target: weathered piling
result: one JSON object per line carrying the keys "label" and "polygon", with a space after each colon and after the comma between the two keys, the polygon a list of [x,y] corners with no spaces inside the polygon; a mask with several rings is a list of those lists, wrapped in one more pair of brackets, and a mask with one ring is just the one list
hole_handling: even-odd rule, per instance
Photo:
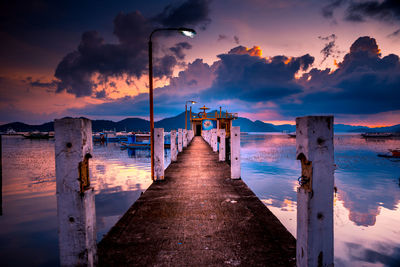
{"label": "weathered piling", "polygon": [[177,152],[176,135],[176,130],[171,130],[170,136],[170,140],[171,146],[170,144],[171,161],[173,162],[177,160]]}
{"label": "weathered piling", "polygon": [[225,129],[220,129],[219,132],[219,136],[220,140],[219,145],[219,161],[225,161],[226,155],[225,142],[225,138],[226,134]]}
{"label": "weathered piling", "polygon": [[178,152],[182,152],[183,148],[183,140],[182,129],[178,129]]}
{"label": "weathered piling", "polygon": [[301,161],[301,176],[299,179],[300,186],[297,192],[297,266],[301,267],[306,266],[333,266],[334,261],[333,222],[333,203],[334,181],[334,156],[333,133],[333,116],[308,116],[304,117],[296,118],[296,153],[297,159]]}
{"label": "weathered piling", "polygon": [[188,130],[188,144],[189,142],[189,145],[192,140],[194,136],[194,131],[192,130]]}
{"label": "weathered piling", "polygon": [[65,118],[54,121],[55,131],[56,182],[57,194],[57,205],[59,236],[60,262],[60,266],[95,266],[97,262],[96,241],[95,195],[94,190],[90,185],[89,170],[89,160],[92,156],[92,129],[90,120],[82,118]]}
{"label": "weathered piling", "polygon": [[183,140],[183,147],[186,148],[188,143],[187,138],[187,130],[185,129],[182,130]]}
{"label": "weathered piling", "polygon": [[155,178],[154,176],[155,181],[164,180],[164,129],[162,128],[155,128],[154,131],[154,160]]}
{"label": "weathered piling", "polygon": [[211,132],[211,146],[213,150],[213,152],[217,152],[218,148],[218,145],[217,140],[218,142],[217,135],[217,129],[212,129]]}
{"label": "weathered piling", "polygon": [[240,145],[240,127],[238,126],[234,126],[236,127],[231,127],[230,142],[232,143],[230,144],[231,150],[231,178],[234,179],[240,179],[241,177],[241,172]]}

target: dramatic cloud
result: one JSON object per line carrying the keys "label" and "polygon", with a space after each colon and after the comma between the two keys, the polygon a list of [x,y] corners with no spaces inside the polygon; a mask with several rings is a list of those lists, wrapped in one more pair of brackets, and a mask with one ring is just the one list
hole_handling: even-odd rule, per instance
{"label": "dramatic cloud", "polygon": [[400,21],[400,2],[397,0],[381,0],[359,1],[337,0],[333,0],[322,8],[322,15],[326,18],[333,18],[334,13],[335,9],[345,5],[345,19],[349,21],[358,22],[362,22],[369,18],[390,22]]}
{"label": "dramatic cloud", "polygon": [[178,7],[174,7],[170,5],[165,8],[163,12],[156,16],[156,21],[160,22],[162,25],[171,27],[192,26],[196,26],[200,25],[204,30],[210,21],[209,16],[210,10],[209,8],[210,0],[188,0]]}
{"label": "dramatic cloud", "polygon": [[181,60],[183,60],[185,56],[184,51],[182,50],[187,49],[187,50],[192,48],[192,47],[189,43],[185,42],[179,42],[181,43],[177,43],[174,47],[171,47],[170,50],[174,53],[175,57]]}
{"label": "dramatic cloud", "polygon": [[350,2],[349,7],[348,5],[346,19],[352,21],[364,21],[365,17],[369,17],[385,21],[400,21],[400,2],[397,0],[385,0],[381,1],[377,1],[355,2]]}
{"label": "dramatic cloud", "polygon": [[[287,117],[317,114],[333,114],[337,115],[356,114],[360,115],[371,114],[400,110],[400,90],[400,64],[399,57],[393,54],[383,57],[375,39],[367,36],[359,38],[353,43],[336,70],[314,68],[309,70],[315,59],[307,54],[300,57],[275,56],[263,58],[261,49],[256,46],[249,48],[242,46],[233,47],[229,52],[218,56],[219,60],[214,62],[211,66],[198,59],[187,65],[186,69],[180,72],[178,76],[170,79],[170,84],[154,90],[154,101],[158,116],[168,116],[181,112],[183,103],[189,98],[213,107],[235,104],[236,111],[253,113],[262,112]],[[114,101],[98,105],[93,104],[81,109],[69,110],[78,114],[97,115],[106,114],[124,116],[148,116],[148,93],[143,93],[133,97],[125,97]],[[331,40],[332,36],[320,38],[326,41]]]}
{"label": "dramatic cloud", "polygon": [[[157,111],[157,116],[171,116],[171,112],[174,114],[181,112],[183,103],[188,99],[198,100],[200,95],[205,89],[210,87],[214,78],[214,74],[217,64],[210,66],[201,59],[198,59],[188,64],[186,69],[178,74],[178,76],[170,79],[170,84],[161,88],[157,88],[154,92],[154,104]],[[142,93],[135,97],[125,97],[98,105],[94,104],[89,105],[84,108],[74,109],[68,111],[74,114],[82,114],[96,116],[100,116],[103,114],[107,114],[111,116],[148,116],[149,108],[149,101],[147,93]]]}
{"label": "dramatic cloud", "polygon": [[333,1],[322,8],[322,15],[326,18],[332,18],[333,16],[334,10],[339,7],[344,3],[344,0],[335,0]]}
{"label": "dramatic cloud", "polygon": [[282,105],[282,111],[288,114],[296,115],[317,113],[332,114],[371,114],[388,111],[396,110],[400,110],[400,103],[398,100],[400,97],[400,64],[398,55],[391,54],[382,58],[375,39],[366,36],[358,38],[352,45],[349,53],[346,54],[342,62],[338,64],[338,69],[331,73],[329,69],[324,71],[313,69],[302,77],[305,81],[306,93],[299,99],[301,103],[293,103]]}
{"label": "dramatic cloud", "polygon": [[[157,27],[174,27],[179,20],[179,26],[194,26],[199,25],[204,28],[209,21],[209,10],[208,6],[211,1],[205,0],[197,0],[195,1],[187,1],[176,7],[169,6],[160,14],[153,18],[146,18],[138,11],[126,14],[121,12],[114,18],[114,33],[118,39],[119,43],[115,44],[107,44],[97,31],[84,32],[81,42],[77,50],[66,55],[56,68],[55,77],[59,80],[57,88],[57,92],[66,91],[79,97],[92,95],[97,85],[93,78],[94,75],[98,75],[101,80],[106,80],[111,77],[121,77],[125,74],[139,78],[147,72],[148,57],[147,52],[147,47],[148,37],[152,30]],[[187,43],[180,43],[170,49],[173,55],[166,55],[154,60],[156,70],[154,74],[157,77],[170,76],[178,61],[184,58],[183,50],[192,47]]]}
{"label": "dramatic cloud", "polygon": [[268,101],[281,98],[301,91],[301,87],[295,82],[295,74],[300,70],[305,70],[313,63],[314,58],[309,55],[305,55],[301,57],[289,58],[285,56],[277,56],[267,59],[261,57],[261,49],[256,46],[250,49],[242,46],[239,46],[232,49],[226,54],[219,55],[220,60],[216,74],[216,78],[211,88],[203,93],[205,98],[222,100],[227,99],[238,99],[251,102]]}

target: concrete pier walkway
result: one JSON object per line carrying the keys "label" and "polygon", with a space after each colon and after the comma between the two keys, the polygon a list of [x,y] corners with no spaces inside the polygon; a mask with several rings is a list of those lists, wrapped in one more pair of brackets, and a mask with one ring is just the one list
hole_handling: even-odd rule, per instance
{"label": "concrete pier walkway", "polygon": [[294,238],[279,221],[242,181],[230,179],[230,168],[227,163],[218,161],[218,156],[201,137],[194,137],[191,143],[165,171],[165,180],[153,183],[142,196],[138,199],[98,245],[99,266],[295,266],[296,242]]}

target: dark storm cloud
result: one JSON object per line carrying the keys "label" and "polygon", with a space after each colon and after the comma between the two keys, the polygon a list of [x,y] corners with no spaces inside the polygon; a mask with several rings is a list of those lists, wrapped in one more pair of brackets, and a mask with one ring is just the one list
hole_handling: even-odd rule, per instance
{"label": "dark storm cloud", "polygon": [[[59,80],[57,90],[57,92],[66,91],[79,97],[84,96],[91,96],[97,84],[93,81],[93,75],[98,74],[101,80],[106,80],[110,77],[120,77],[125,74],[139,78],[147,72],[148,57],[147,48],[148,36],[155,27],[177,26],[173,23],[180,21],[180,26],[194,26],[199,25],[204,26],[210,21],[208,17],[208,5],[211,1],[189,1],[189,0],[176,7],[170,6],[157,16],[153,18],[146,18],[138,11],[125,14],[121,12],[114,18],[114,33],[120,43],[114,44],[107,44],[97,31],[86,31],[82,36],[81,42],[77,50],[66,55],[58,65],[55,72],[55,77]],[[183,49],[190,49],[188,43],[181,43],[170,50],[177,56],[167,55],[154,59],[156,77],[168,76],[172,74],[173,69],[184,56]],[[190,14],[190,16],[183,15]]]}
{"label": "dark storm cloud", "polygon": [[350,2],[349,7],[348,5],[346,19],[352,21],[364,21],[365,17],[369,17],[385,21],[400,21],[400,1],[396,0],[385,0],[381,1],[377,1],[355,2]]}
{"label": "dark storm cloud", "polygon": [[174,53],[175,57],[181,60],[183,60],[185,56],[184,49],[186,49],[187,50],[192,48],[192,47],[189,43],[185,42],[179,42],[181,43],[177,43],[174,47],[169,48],[171,52],[172,51]]}
{"label": "dark storm cloud", "polygon": [[400,103],[398,100],[400,97],[400,61],[397,55],[391,54],[382,58],[375,39],[366,36],[358,38],[352,45],[349,53],[346,54],[342,62],[338,64],[338,69],[331,73],[329,69],[324,71],[313,69],[309,73],[305,74],[304,78],[307,82],[303,83],[306,88],[306,94],[300,99],[302,104],[294,103],[286,104],[281,107],[285,114],[295,115],[319,113],[340,114],[372,114],[400,109]]}
{"label": "dark storm cloud", "polygon": [[400,1],[396,0],[386,0],[380,1],[376,0],[366,1],[360,1],[338,0],[333,0],[322,8],[322,15],[326,18],[333,18],[334,13],[335,9],[345,5],[345,19],[349,21],[358,22],[362,22],[366,20],[366,18],[371,18],[389,22],[400,21]]}
{"label": "dark storm cloud", "polygon": [[165,26],[173,27],[190,26],[201,26],[204,30],[210,22],[209,15],[210,11],[209,6],[211,2],[210,0],[188,0],[181,5],[176,7],[170,5],[165,8],[162,13],[157,16],[155,20]]}
{"label": "dark storm cloud", "polygon": [[294,76],[297,71],[306,69],[313,63],[314,58],[309,55],[289,59],[288,57],[282,56],[278,56],[274,57],[269,60],[257,56],[256,47],[249,49],[242,46],[238,46],[230,50],[228,54],[219,55],[220,60],[216,74],[216,78],[211,88],[202,94],[209,98],[222,100],[227,99],[238,99],[251,102],[267,101],[277,99],[300,92],[302,87],[296,83]]}
{"label": "dark storm cloud", "polygon": [[[206,88],[210,87],[214,72],[215,72],[215,65],[211,66],[199,59],[198,59],[188,64],[186,70],[179,73],[177,77],[170,78],[170,84],[161,88],[157,88],[154,92],[154,104],[157,115],[171,115],[171,113],[176,114],[182,111],[182,104],[188,99],[198,100],[199,92],[202,92]],[[102,104],[90,104],[83,108],[70,109],[68,112],[79,115],[95,115],[97,116],[105,114],[117,116],[148,116],[149,108],[148,93],[142,93],[134,97],[125,97]]]}
{"label": "dark storm cloud", "polygon": [[333,0],[335,1],[330,1],[330,3],[326,5],[322,8],[322,15],[326,18],[332,18],[333,16],[334,10],[341,6],[345,1],[343,0]]}

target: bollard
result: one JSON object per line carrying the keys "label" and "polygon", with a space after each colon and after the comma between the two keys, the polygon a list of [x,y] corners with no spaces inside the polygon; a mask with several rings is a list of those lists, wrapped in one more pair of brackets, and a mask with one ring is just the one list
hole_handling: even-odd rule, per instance
{"label": "bollard", "polygon": [[225,129],[220,129],[219,132],[220,141],[219,146],[219,161],[225,161],[226,154],[225,147],[225,138],[226,134]]}
{"label": "bollard", "polygon": [[333,133],[333,116],[309,116],[296,118],[296,158],[301,161],[302,172],[299,181],[300,186],[297,191],[297,239],[296,252],[297,266],[334,266],[333,210],[334,178],[334,156]]}
{"label": "bollard", "polygon": [[185,129],[184,128],[182,132],[183,140],[183,147],[186,148],[187,146],[187,142],[188,144],[187,139],[187,130]]}
{"label": "bollard", "polygon": [[241,165],[240,152],[240,128],[241,127],[237,126],[235,127],[231,127],[231,145],[230,143],[231,149],[231,179],[240,179],[241,177],[241,168],[240,163]]}
{"label": "bollard", "polygon": [[55,136],[56,178],[57,202],[58,226],[60,257],[60,266],[95,266],[97,262],[95,200],[94,188],[90,187],[89,168],[89,160],[92,156],[92,129],[90,120],[83,118],[63,118],[54,121]]}
{"label": "bollard", "polygon": [[155,174],[154,175],[154,179],[155,181],[159,181],[164,180],[164,129],[162,128],[155,128],[154,131],[154,170]]}
{"label": "bollard", "polygon": [[217,140],[218,142],[217,135],[217,129],[212,129],[211,132],[211,146],[214,152],[217,152],[218,148],[218,145]]}
{"label": "bollard", "polygon": [[177,161],[177,152],[176,135],[176,130],[171,130],[170,136],[170,140],[171,146],[170,144],[171,161]]}
{"label": "bollard", "polygon": [[183,149],[182,145],[183,139],[182,133],[182,129],[178,129],[178,152],[182,152],[182,147]]}

